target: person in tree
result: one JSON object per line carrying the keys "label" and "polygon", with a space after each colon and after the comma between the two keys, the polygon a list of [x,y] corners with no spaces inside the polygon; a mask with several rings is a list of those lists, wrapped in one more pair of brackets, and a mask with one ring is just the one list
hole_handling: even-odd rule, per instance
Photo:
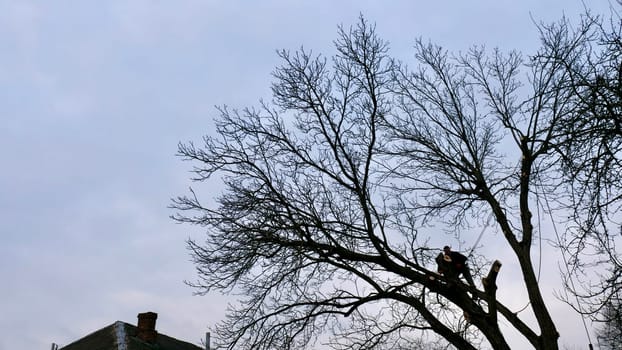
{"label": "person in tree", "polygon": [[451,247],[445,246],[442,253],[437,256],[436,260],[438,267],[438,273],[447,277],[458,279],[462,274],[471,287],[475,288],[475,285],[467,263],[467,257],[460,253],[451,250]]}

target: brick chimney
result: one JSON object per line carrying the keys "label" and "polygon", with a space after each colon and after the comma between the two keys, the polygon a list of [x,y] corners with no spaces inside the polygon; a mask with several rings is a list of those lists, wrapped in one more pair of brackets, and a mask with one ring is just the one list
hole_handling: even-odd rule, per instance
{"label": "brick chimney", "polygon": [[137,314],[138,320],[137,329],[138,327],[137,337],[143,341],[150,343],[155,343],[157,334],[155,328],[157,316],[157,313],[151,312],[146,312]]}

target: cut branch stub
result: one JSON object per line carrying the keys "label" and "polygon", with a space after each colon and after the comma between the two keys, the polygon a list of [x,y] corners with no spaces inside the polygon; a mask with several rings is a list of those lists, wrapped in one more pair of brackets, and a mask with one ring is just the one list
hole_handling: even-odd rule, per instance
{"label": "cut branch stub", "polygon": [[497,323],[497,313],[496,292],[497,288],[496,281],[499,271],[502,265],[499,260],[495,260],[492,265],[487,277],[482,279],[482,283],[485,291],[487,295],[488,303],[488,313],[490,318],[492,322]]}
{"label": "cut branch stub", "polygon": [[490,270],[487,276],[483,278],[482,279],[482,283],[487,294],[494,294],[494,292],[497,288],[496,283],[497,276],[500,269],[502,265],[500,261],[496,260],[495,260],[492,265]]}

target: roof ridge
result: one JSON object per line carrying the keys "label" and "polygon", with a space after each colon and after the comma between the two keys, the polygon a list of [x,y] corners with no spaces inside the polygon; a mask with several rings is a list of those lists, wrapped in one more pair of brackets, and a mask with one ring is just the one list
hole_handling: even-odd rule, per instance
{"label": "roof ridge", "polygon": [[146,346],[135,334],[137,327],[133,324],[122,321],[116,321],[79,339],[59,349],[60,350],[87,350],[98,349],[121,350],[143,350],[147,349],[178,350],[203,350],[205,349],[190,342],[186,341],[158,332],[157,339],[157,344],[152,346]]}
{"label": "roof ridge", "polygon": [[125,330],[125,322],[121,321],[116,321],[114,324],[115,334],[115,338],[116,342],[117,350],[127,350],[127,334]]}

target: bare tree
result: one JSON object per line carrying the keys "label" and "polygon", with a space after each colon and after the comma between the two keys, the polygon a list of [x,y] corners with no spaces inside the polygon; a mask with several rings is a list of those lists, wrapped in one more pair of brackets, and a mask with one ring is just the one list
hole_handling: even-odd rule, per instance
{"label": "bare tree", "polygon": [[[539,234],[532,210],[548,200],[566,198],[559,169],[569,166],[559,157],[569,150],[568,131],[561,132],[584,97],[571,82],[574,78],[558,51],[576,52],[563,41],[549,45],[544,31],[542,50],[525,63],[519,53],[488,52],[478,47],[457,56],[419,39],[416,44],[416,64],[413,69],[388,57],[388,45],[376,35],[374,27],[363,19],[351,30],[340,29],[335,45],[337,53],[328,59],[305,52],[279,52],[284,64],[274,72],[273,103],[262,103],[260,108],[239,110],[222,107],[217,124],[218,137],[205,137],[203,145],[180,144],[179,154],[193,163],[196,182],[220,175],[225,187],[216,207],[204,204],[194,192],[174,199],[177,220],[207,227],[206,242],[189,241],[199,278],[194,284],[202,294],[213,290],[234,291],[242,298],[216,330],[221,346],[230,349],[285,349],[310,347],[328,337],[333,348],[382,349],[412,348],[433,333],[457,349],[511,349],[499,325],[502,317],[536,349],[558,349],[558,332],[542,295],[531,250]],[[481,290],[435,273],[433,259],[437,251],[428,245],[431,225],[458,227],[480,224],[491,217],[520,269],[536,326],[532,327],[496,297],[496,278],[502,264],[495,260],[483,277]]]}
{"label": "bare tree", "polygon": [[610,304],[611,298],[622,292],[622,256],[616,247],[622,243],[620,220],[620,206],[622,198],[622,164],[620,160],[622,147],[622,22],[617,12],[613,11],[607,19],[586,12],[580,23],[574,28],[566,18],[551,25],[540,25],[543,49],[534,59],[554,62],[564,67],[564,79],[559,88],[573,91],[575,105],[556,127],[555,151],[551,159],[561,163],[562,183],[568,195],[562,197],[560,203],[570,213],[573,224],[566,227],[566,231],[558,237],[558,243],[565,253],[567,265],[572,268],[564,272],[566,286],[572,297],[565,299],[580,312],[593,318],[597,318],[602,308]]}
{"label": "bare tree", "polygon": [[599,320],[601,324],[596,334],[600,350],[617,350],[622,349],[622,344],[619,339],[622,339],[622,298],[616,296],[610,299],[607,304],[603,308],[599,316]]}

